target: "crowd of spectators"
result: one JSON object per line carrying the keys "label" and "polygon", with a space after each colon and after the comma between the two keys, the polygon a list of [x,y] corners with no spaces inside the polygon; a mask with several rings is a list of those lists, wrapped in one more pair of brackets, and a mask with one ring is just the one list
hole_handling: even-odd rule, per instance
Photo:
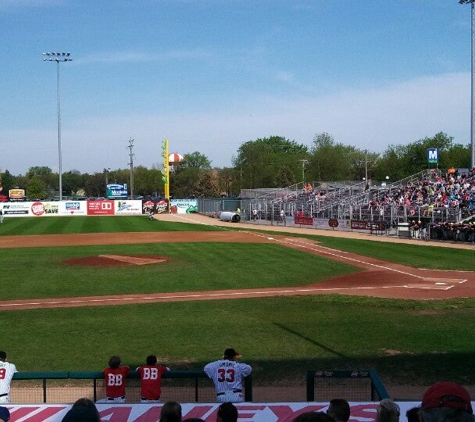
{"label": "crowd of spectators", "polygon": [[393,207],[407,208],[409,215],[419,214],[423,216],[430,216],[435,208],[460,208],[466,210],[468,215],[475,214],[475,169],[460,173],[455,169],[450,169],[444,176],[438,169],[431,172],[430,178],[422,180],[418,182],[409,182],[405,186],[388,189],[382,192],[381,197],[369,200],[367,206],[369,210],[378,211],[382,208]]}

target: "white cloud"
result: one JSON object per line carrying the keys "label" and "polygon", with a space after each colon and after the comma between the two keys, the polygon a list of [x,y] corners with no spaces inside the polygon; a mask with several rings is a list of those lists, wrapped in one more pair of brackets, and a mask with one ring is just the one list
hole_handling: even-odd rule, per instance
{"label": "white cloud", "polygon": [[[454,137],[456,142],[464,144],[469,143],[470,119],[470,76],[467,72],[416,79],[378,89],[343,91],[321,97],[304,97],[297,99],[280,99],[265,97],[238,105],[231,110],[204,110],[198,113],[175,113],[155,115],[130,115],[105,118],[92,117],[69,122],[63,128],[63,171],[76,169],[82,172],[102,171],[103,167],[126,168],[129,161],[127,147],[129,137],[135,138],[135,164],[150,167],[156,163],[161,163],[160,151],[162,139],[169,139],[171,151],[182,153],[198,151],[209,157],[214,166],[230,166],[232,157],[243,142],[260,138],[278,135],[310,146],[315,133],[327,132],[334,136],[335,141],[380,153],[390,144],[407,144],[442,131]],[[3,133],[4,139],[0,139],[3,145],[10,144],[15,146],[2,152],[3,163],[16,163],[7,168],[14,174],[25,173],[30,165],[48,165],[56,171],[57,167],[57,134],[53,132],[36,131]]]}

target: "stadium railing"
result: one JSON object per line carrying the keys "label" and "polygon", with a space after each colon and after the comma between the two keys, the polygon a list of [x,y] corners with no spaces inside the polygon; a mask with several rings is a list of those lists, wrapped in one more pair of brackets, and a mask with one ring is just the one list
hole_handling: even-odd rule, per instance
{"label": "stadium railing", "polygon": [[[14,374],[10,394],[12,403],[72,403],[81,397],[87,397],[94,401],[105,397],[105,389],[102,371],[62,371],[58,372],[19,372]],[[161,401],[196,402],[216,402],[216,397],[213,383],[203,371],[180,370],[166,372],[162,378],[162,388]],[[126,386],[126,397],[128,403],[140,403],[140,379],[137,371],[131,371]],[[247,376],[243,382],[245,401],[252,401],[252,376]]]}
{"label": "stadium railing", "polygon": [[380,400],[390,397],[378,375],[374,369],[368,370],[311,370],[307,372],[306,383],[307,401],[328,401],[337,397],[344,397],[349,401],[371,401]]}

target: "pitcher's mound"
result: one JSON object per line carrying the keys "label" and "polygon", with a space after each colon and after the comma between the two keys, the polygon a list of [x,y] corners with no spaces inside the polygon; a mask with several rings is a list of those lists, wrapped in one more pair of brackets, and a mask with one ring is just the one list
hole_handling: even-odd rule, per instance
{"label": "pitcher's mound", "polygon": [[88,266],[99,266],[103,267],[114,266],[122,266],[143,265],[158,264],[166,262],[170,259],[169,257],[148,255],[118,255],[107,254],[103,255],[99,255],[73,259],[69,259],[62,262],[67,265]]}

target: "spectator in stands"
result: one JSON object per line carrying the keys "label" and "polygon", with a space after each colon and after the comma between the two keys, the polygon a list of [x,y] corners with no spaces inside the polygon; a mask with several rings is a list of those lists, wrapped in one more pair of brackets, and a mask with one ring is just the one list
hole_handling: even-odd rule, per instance
{"label": "spectator in stands", "polygon": [[382,399],[378,407],[375,422],[399,422],[400,413],[400,409],[398,405],[394,401],[390,399]]}
{"label": "spectator in stands", "polygon": [[238,418],[238,411],[236,407],[231,403],[230,402],[226,402],[226,403],[221,404],[218,409],[217,416],[217,422],[237,422]]}
{"label": "spectator in stands", "polygon": [[5,422],[9,421],[10,417],[10,413],[8,409],[6,407],[0,406],[0,422]]}
{"label": "spectator in stands", "polygon": [[464,422],[475,421],[472,408],[470,395],[464,387],[456,383],[448,382],[437,382],[427,389],[423,396],[421,407],[419,411],[419,420],[422,422],[451,421]]}
{"label": "spectator in stands", "polygon": [[334,422],[334,419],[326,413],[324,412],[306,412],[299,415],[295,418],[294,417],[293,422]]}
{"label": "spectator in stands", "polygon": [[104,370],[104,377],[106,393],[106,398],[97,402],[101,403],[126,403],[126,383],[130,370],[129,366],[121,366],[121,358],[118,356],[112,356],[109,361],[109,367]]}
{"label": "spectator in stands", "polygon": [[100,415],[95,405],[92,401],[87,398],[80,398],[73,404],[71,409],[67,412],[65,416],[63,417],[62,422],[101,422]]}
{"label": "spectator in stands", "polygon": [[420,408],[419,406],[409,409],[406,413],[406,417],[408,422],[419,422],[419,412]]}
{"label": "spectator in stands", "polygon": [[0,374],[3,374],[0,378],[0,403],[10,403],[10,386],[14,373],[18,372],[15,365],[9,362],[8,361],[7,355],[5,351],[0,351]]}
{"label": "spectator in stands", "polygon": [[162,406],[160,418],[160,422],[182,422],[182,410],[181,405],[177,402],[169,401]]}
{"label": "spectator in stands", "polygon": [[329,404],[328,411],[327,409],[327,414],[333,418],[335,422],[347,422],[350,417],[350,407],[348,402],[344,399],[332,399]]}
{"label": "spectator in stands", "polygon": [[141,391],[141,403],[156,403],[160,401],[161,391],[161,383],[162,375],[171,369],[162,365],[157,365],[157,357],[154,355],[149,355],[146,359],[146,365],[141,366],[136,369],[140,377]]}

